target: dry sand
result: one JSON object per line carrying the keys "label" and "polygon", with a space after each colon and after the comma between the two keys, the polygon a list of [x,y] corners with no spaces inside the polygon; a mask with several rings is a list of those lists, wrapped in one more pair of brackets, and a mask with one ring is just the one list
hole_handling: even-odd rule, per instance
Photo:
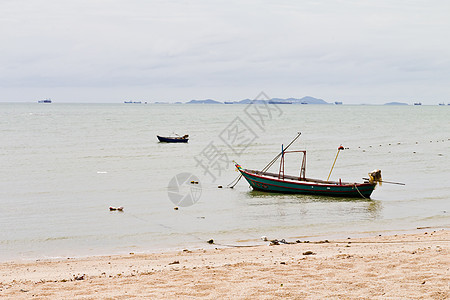
{"label": "dry sand", "polygon": [[68,299],[95,299],[102,298],[117,299],[140,298],[152,299],[161,298],[223,298],[270,299],[277,297],[303,299],[450,299],[450,255],[449,251],[450,235],[448,230],[431,230],[426,233],[376,237],[314,243],[300,243],[296,244],[184,251],[156,254],[131,254],[127,255],[26,262],[8,262],[0,264],[0,298],[23,299],[35,298]]}

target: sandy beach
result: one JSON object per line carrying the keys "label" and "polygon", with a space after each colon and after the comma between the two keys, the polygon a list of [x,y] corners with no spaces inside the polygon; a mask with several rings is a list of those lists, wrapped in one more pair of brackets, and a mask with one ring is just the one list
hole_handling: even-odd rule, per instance
{"label": "sandy beach", "polygon": [[0,297],[14,299],[43,298],[62,299],[92,299],[102,298],[117,299],[140,298],[223,298],[270,299],[276,297],[303,299],[335,298],[340,299],[448,299],[450,295],[450,234],[448,230],[429,230],[418,233],[339,240],[272,245],[249,247],[235,247],[204,250],[189,250],[152,254],[135,254],[81,258],[68,258],[56,260],[40,260],[29,262],[5,262],[0,264]]}

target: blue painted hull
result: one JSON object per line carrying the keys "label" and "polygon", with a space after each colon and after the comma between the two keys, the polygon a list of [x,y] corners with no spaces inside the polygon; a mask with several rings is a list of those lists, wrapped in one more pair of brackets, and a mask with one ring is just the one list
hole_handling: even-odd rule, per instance
{"label": "blue painted hull", "polygon": [[310,179],[305,180],[291,179],[278,179],[276,174],[268,173],[263,173],[257,174],[257,171],[248,170],[238,167],[238,169],[254,190],[279,193],[292,193],[339,197],[364,198],[369,198],[377,184],[368,182],[362,183],[350,183],[328,182]]}
{"label": "blue painted hull", "polygon": [[188,142],[188,138],[183,138],[169,137],[165,137],[157,136],[157,137],[160,142],[169,143],[186,143]]}

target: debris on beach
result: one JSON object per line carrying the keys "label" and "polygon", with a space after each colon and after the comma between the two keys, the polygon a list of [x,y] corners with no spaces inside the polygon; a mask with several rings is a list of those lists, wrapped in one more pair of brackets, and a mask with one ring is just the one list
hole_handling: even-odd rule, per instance
{"label": "debris on beach", "polygon": [[79,275],[75,276],[74,274],[74,280],[84,280],[85,274],[81,275]]}
{"label": "debris on beach", "polygon": [[270,243],[270,245],[274,245],[287,244],[294,244],[297,242],[289,242],[284,239],[279,240],[275,239],[276,240],[271,240]]}
{"label": "debris on beach", "polygon": [[124,207],[120,206],[121,207],[114,207],[110,206],[109,209],[111,211],[123,211]]}

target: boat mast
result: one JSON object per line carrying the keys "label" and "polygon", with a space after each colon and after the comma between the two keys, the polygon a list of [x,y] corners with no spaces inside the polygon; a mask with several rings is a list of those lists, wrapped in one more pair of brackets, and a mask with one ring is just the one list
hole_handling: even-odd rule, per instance
{"label": "boat mast", "polygon": [[303,158],[301,167],[300,172],[300,180],[305,180],[306,176],[306,150],[304,151],[300,151],[303,152]]}
{"label": "boat mast", "polygon": [[[276,161],[282,154],[283,153],[279,153],[273,160],[260,171],[262,172],[266,172]],[[298,138],[301,134],[301,132],[298,132],[297,136],[289,143],[286,147],[283,152],[289,148]]]}
{"label": "boat mast", "polygon": [[284,179],[284,152],[283,145],[282,143],[281,148],[282,148],[281,155],[280,165],[279,174],[278,178],[280,179]]}

